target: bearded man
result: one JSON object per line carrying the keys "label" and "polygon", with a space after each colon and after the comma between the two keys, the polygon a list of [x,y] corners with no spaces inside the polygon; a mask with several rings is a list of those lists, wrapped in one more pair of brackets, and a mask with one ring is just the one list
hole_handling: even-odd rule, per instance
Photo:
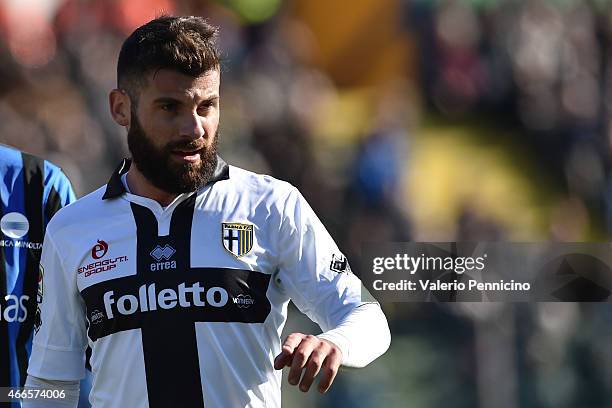
{"label": "bearded man", "polygon": [[[220,107],[220,66],[216,44],[217,30],[200,17],[163,17],[157,18],[134,31],[122,46],[118,63],[118,87],[110,92],[110,111],[116,122],[127,129],[131,159],[123,162],[106,185],[58,213],[47,229],[41,262],[44,273],[40,328],[34,339],[28,386],[68,390],[65,400],[29,401],[27,406],[72,406],[78,379],[84,375],[85,347],[90,344],[93,382],[90,400],[93,407],[280,407],[281,369],[289,366],[288,381],[306,393],[319,373],[318,391],[327,392],[341,365],[362,367],[381,355],[389,346],[390,336],[385,316],[351,271],[348,262],[300,193],[290,184],[226,164],[217,154]],[[281,342],[289,300],[321,326],[323,333],[317,336],[294,332]]]}

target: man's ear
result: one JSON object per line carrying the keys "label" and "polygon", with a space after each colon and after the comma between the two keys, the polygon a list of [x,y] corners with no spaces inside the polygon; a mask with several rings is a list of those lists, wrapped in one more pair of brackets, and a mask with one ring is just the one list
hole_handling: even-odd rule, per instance
{"label": "man's ear", "polygon": [[119,89],[113,89],[109,95],[109,101],[110,111],[112,116],[116,123],[120,125],[125,127],[129,127],[130,123],[131,115],[131,102],[130,98],[127,93],[123,90]]}

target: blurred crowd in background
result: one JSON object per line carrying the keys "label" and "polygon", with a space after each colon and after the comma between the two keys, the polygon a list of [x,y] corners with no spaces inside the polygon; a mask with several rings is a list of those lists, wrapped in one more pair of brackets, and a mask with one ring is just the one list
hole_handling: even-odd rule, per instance
{"label": "blurred crowd in background", "polygon": [[[302,191],[349,259],[358,259],[363,241],[584,241],[607,240],[612,232],[612,1],[601,0],[209,0],[1,0],[0,5],[0,141],[54,161],[65,169],[80,197],[104,184],[122,157],[128,156],[125,131],[113,122],[108,111],[108,91],[115,87],[117,54],[125,37],[136,27],[162,13],[201,15],[220,27],[220,46],[223,51],[220,151],[226,162],[292,182]],[[341,372],[330,396],[303,395],[287,386],[283,389],[286,406],[301,406],[518,407],[612,407],[612,312],[608,304],[431,304],[383,304],[392,325],[393,343],[389,353],[366,369]],[[295,312],[287,329],[311,330]]]}

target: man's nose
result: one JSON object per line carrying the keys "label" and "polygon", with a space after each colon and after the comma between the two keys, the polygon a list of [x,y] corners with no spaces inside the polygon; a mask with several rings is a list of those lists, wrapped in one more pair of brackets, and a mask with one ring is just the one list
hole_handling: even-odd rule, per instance
{"label": "man's nose", "polygon": [[182,120],[179,131],[181,136],[193,140],[199,139],[201,137],[205,136],[205,131],[202,123],[203,119],[196,114],[188,115]]}

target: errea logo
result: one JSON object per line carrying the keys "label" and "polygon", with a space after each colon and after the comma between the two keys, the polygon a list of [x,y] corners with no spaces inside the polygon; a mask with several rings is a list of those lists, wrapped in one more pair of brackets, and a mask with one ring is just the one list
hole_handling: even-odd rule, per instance
{"label": "errea logo", "polygon": [[[150,271],[156,271],[172,269],[176,269],[177,265],[175,260],[171,260],[176,251],[171,245],[166,244],[162,247],[158,245],[150,252],[150,256],[158,262],[154,263],[150,263]],[[165,262],[161,261],[165,260]]]}
{"label": "errea logo", "polygon": [[155,260],[159,262],[163,259],[168,260],[173,256],[176,251],[173,247],[167,244],[163,247],[159,245],[157,245],[150,253],[150,254]]}

